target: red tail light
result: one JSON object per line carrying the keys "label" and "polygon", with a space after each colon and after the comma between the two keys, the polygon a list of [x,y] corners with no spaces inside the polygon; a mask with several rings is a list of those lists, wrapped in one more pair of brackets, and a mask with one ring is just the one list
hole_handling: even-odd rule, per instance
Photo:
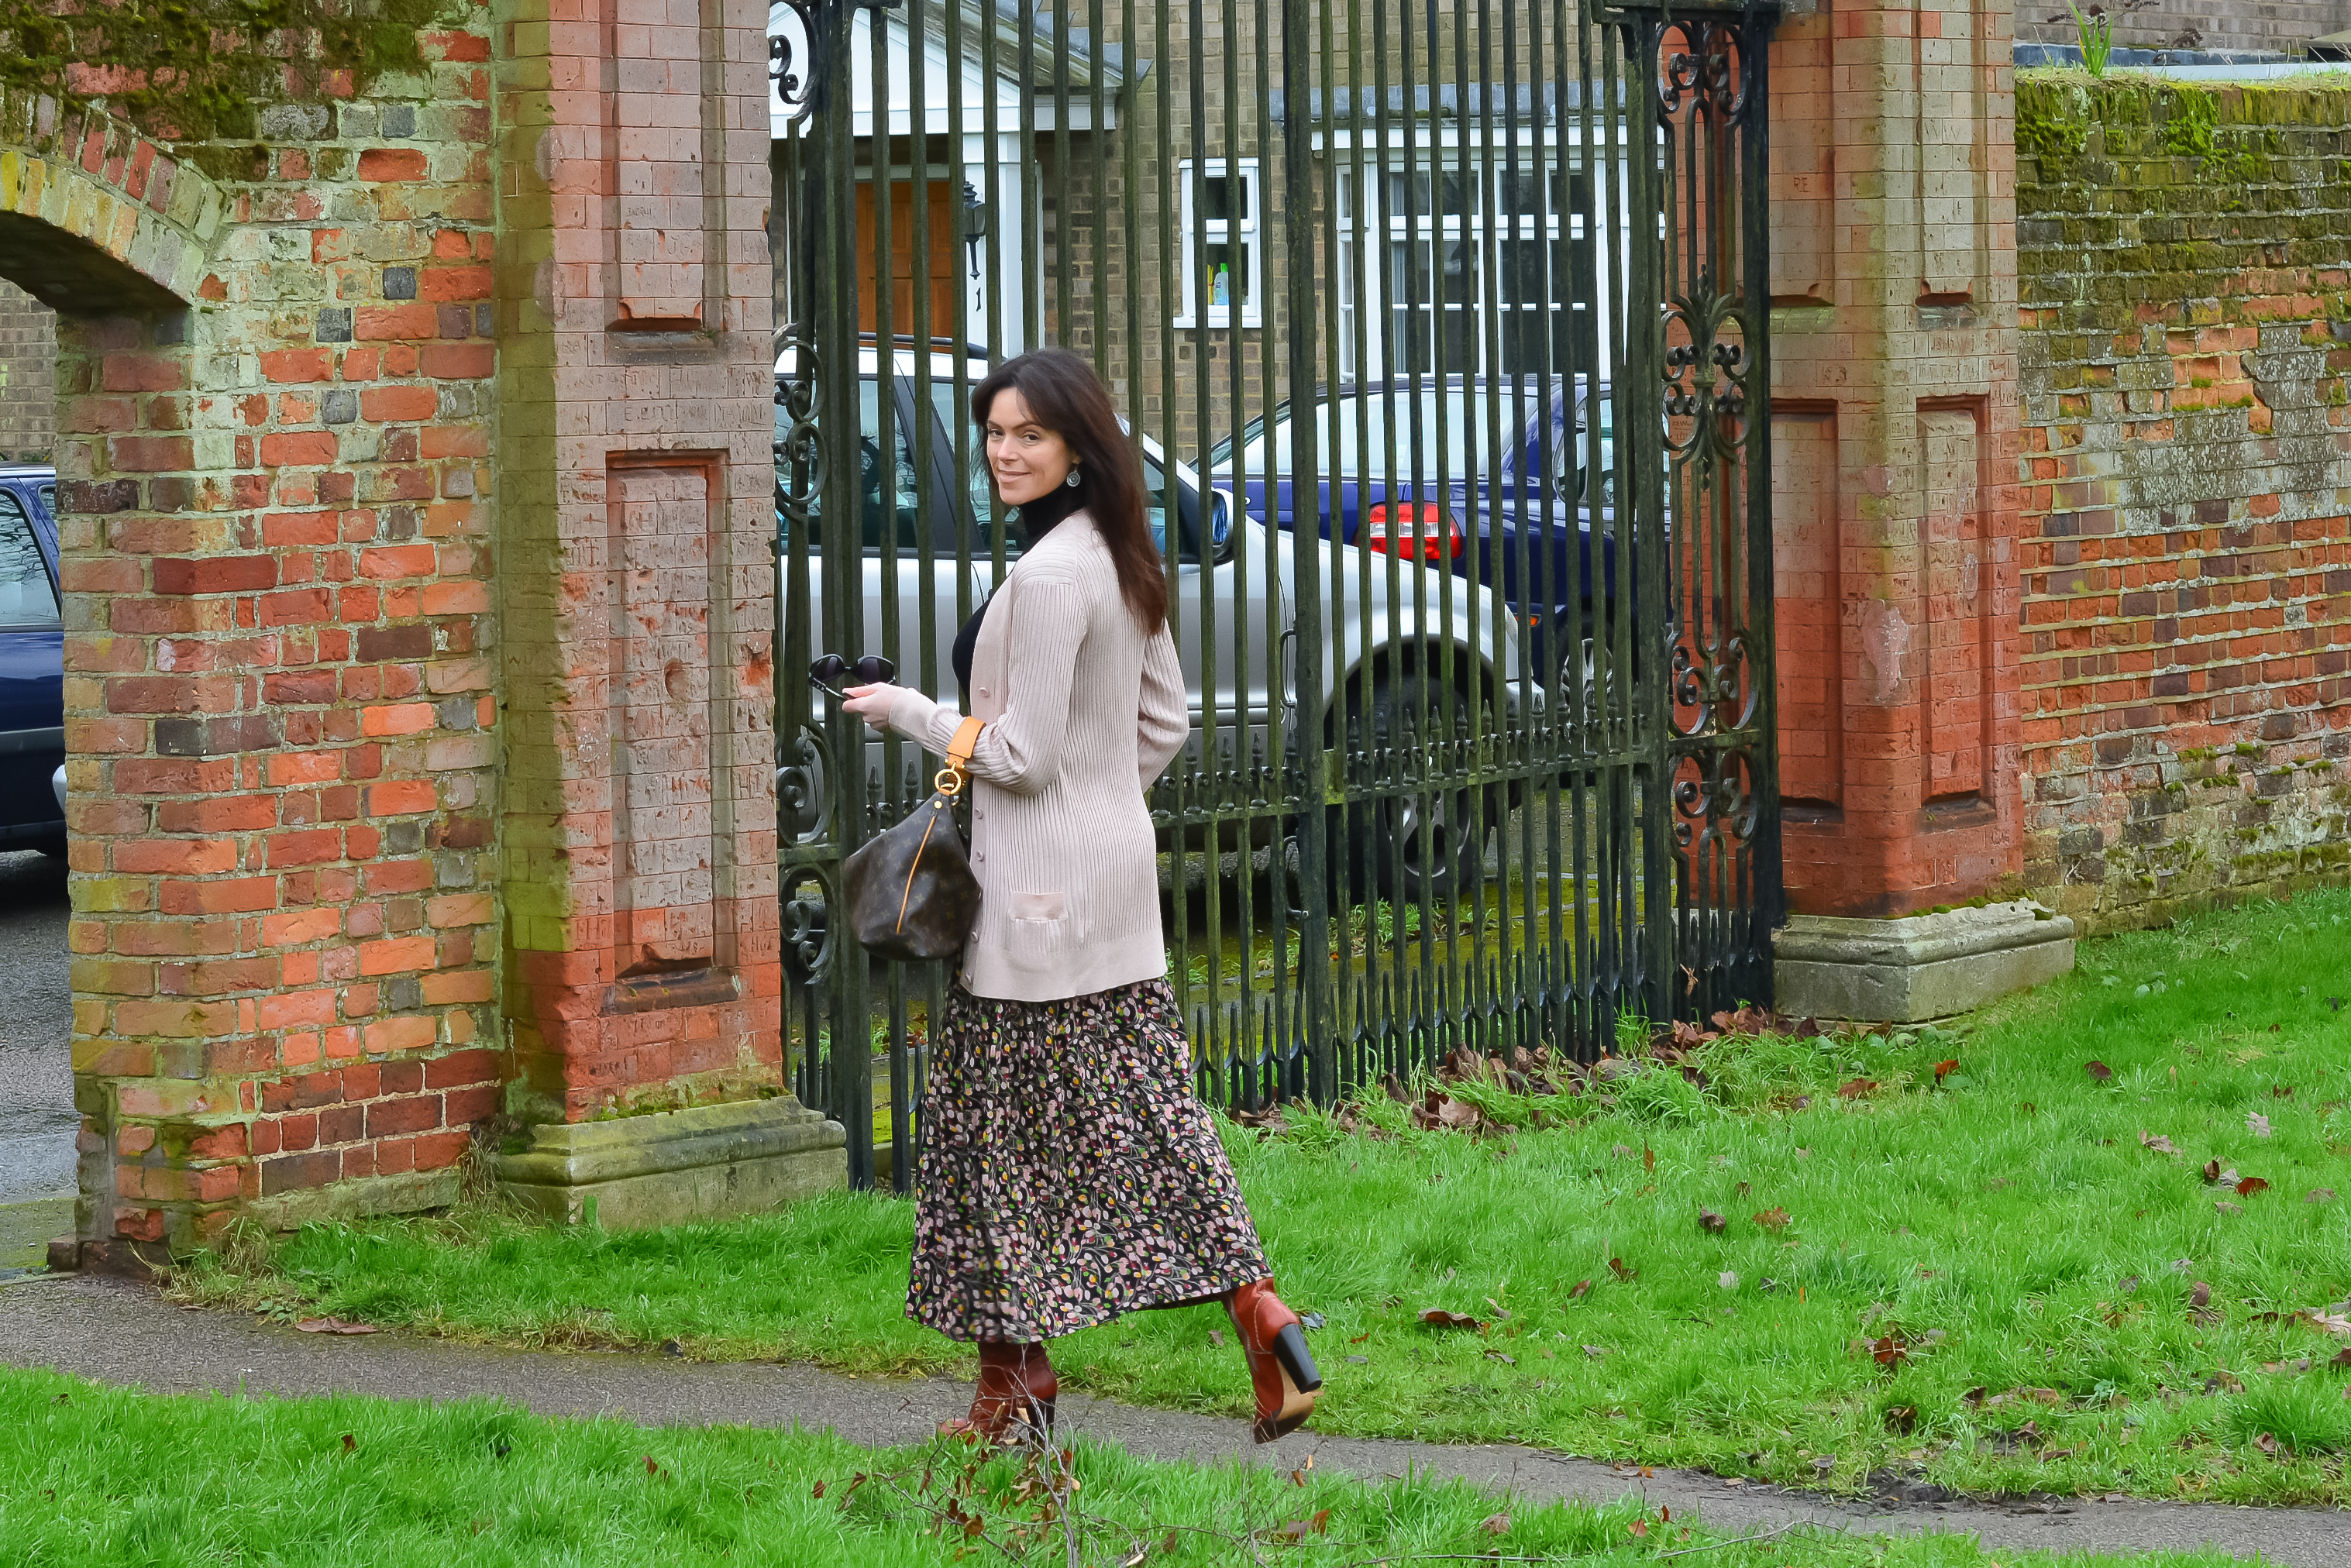
{"label": "red tail light", "polygon": [[1402,503],[1392,507],[1384,503],[1368,511],[1362,532],[1362,545],[1370,550],[1432,561],[1461,556],[1465,539],[1458,524],[1437,503]]}

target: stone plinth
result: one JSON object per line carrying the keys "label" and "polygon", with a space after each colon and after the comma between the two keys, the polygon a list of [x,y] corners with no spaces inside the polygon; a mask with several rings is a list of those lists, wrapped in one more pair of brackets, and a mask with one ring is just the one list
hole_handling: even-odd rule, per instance
{"label": "stone plinth", "polygon": [[1775,936],[1775,1003],[1782,1013],[1830,1019],[1878,1022],[1917,1022],[1962,1014],[2002,995],[2040,984],[2072,970],[2074,955],[2074,924],[2027,900],[1892,919],[1796,915]]}
{"label": "stone plinth", "polygon": [[569,1223],[594,1222],[609,1228],[641,1228],[698,1220],[737,1218],[846,1185],[844,1128],[787,1096],[589,1123],[549,1123],[532,1127],[528,1148],[500,1156],[498,1171],[502,1190],[549,1218]]}

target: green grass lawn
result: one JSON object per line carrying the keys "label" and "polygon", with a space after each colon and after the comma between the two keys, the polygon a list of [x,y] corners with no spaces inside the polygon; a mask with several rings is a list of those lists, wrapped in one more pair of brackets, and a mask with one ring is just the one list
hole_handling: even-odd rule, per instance
{"label": "green grass lawn", "polygon": [[[1799,1556],[1808,1568],[1980,1568],[1988,1561],[1968,1538],[1892,1541],[1805,1531],[1756,1542],[1623,1506],[1513,1505],[1453,1482],[1370,1485],[1322,1476],[1153,1464],[1107,1446],[981,1458],[946,1446],[875,1453],[820,1435],[733,1428],[643,1429],[617,1420],[549,1421],[486,1400],[431,1406],[352,1396],[305,1399],[148,1396],[47,1373],[0,1369],[0,1554],[15,1568],[285,1563],[308,1568],[460,1568],[475,1564],[770,1563],[784,1568],[909,1568],[965,1561],[1046,1564],[1406,1563],[1482,1553],[1626,1568],[1696,1547],[1719,1568],[1774,1568]],[[2062,1556],[2001,1552],[2001,1563],[2101,1568],[2222,1568],[2223,1553]]]}
{"label": "green grass lawn", "polygon": [[[1409,1129],[1399,1106],[1369,1107],[1378,1137],[1303,1113],[1273,1139],[1228,1124],[1227,1139],[1290,1301],[1328,1319],[1311,1337],[1328,1379],[1318,1430],[1439,1440],[1515,1439],[1565,1451],[1850,1489],[1887,1469],[1973,1492],[2038,1490],[2341,1505],[2351,1431],[2351,1336],[2296,1314],[2351,1298],[2351,894],[2325,893],[2085,946],[2076,975],[1987,1011],[1968,1033],[1818,1041],[1728,1040],[1706,1050],[1707,1089],[1656,1069],[1616,1085],[1613,1108],[1570,1097],[1546,1103],[1550,1127],[1483,1137]],[[702,1358],[800,1357],[858,1372],[969,1371],[968,1352],[904,1321],[911,1207],[889,1197],[841,1196],[759,1219],[634,1235],[533,1228],[491,1213],[307,1228],[266,1260],[185,1271],[183,1293],[286,1315],[319,1312],[498,1343],[654,1346],[670,1338]],[[1054,1344],[1064,1382],[1136,1402],[1239,1415],[1248,1407],[1244,1370],[1214,1308],[1141,1315]],[[2204,1179],[2207,1160],[2269,1186],[2238,1193]],[[1424,1309],[1471,1314],[1483,1330],[1426,1327]],[[1539,1106],[1489,1094],[1496,1113],[1523,1119]]]}

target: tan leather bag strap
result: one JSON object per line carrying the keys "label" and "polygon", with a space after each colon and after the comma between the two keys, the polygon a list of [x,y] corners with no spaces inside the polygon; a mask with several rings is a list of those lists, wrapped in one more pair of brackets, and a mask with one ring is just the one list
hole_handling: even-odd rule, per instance
{"label": "tan leather bag strap", "polygon": [[950,743],[947,754],[947,766],[935,779],[935,788],[941,793],[952,796],[962,789],[967,769],[985,722],[976,716],[965,716]]}

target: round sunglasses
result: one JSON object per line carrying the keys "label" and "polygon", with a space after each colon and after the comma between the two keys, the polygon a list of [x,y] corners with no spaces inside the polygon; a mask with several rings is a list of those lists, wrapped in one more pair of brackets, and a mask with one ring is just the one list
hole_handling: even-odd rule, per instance
{"label": "round sunglasses", "polygon": [[891,660],[878,655],[864,655],[852,662],[832,653],[827,653],[815,660],[810,668],[810,678],[816,686],[833,697],[846,700],[846,692],[841,688],[852,684],[862,685],[893,683],[895,678],[895,665]]}

